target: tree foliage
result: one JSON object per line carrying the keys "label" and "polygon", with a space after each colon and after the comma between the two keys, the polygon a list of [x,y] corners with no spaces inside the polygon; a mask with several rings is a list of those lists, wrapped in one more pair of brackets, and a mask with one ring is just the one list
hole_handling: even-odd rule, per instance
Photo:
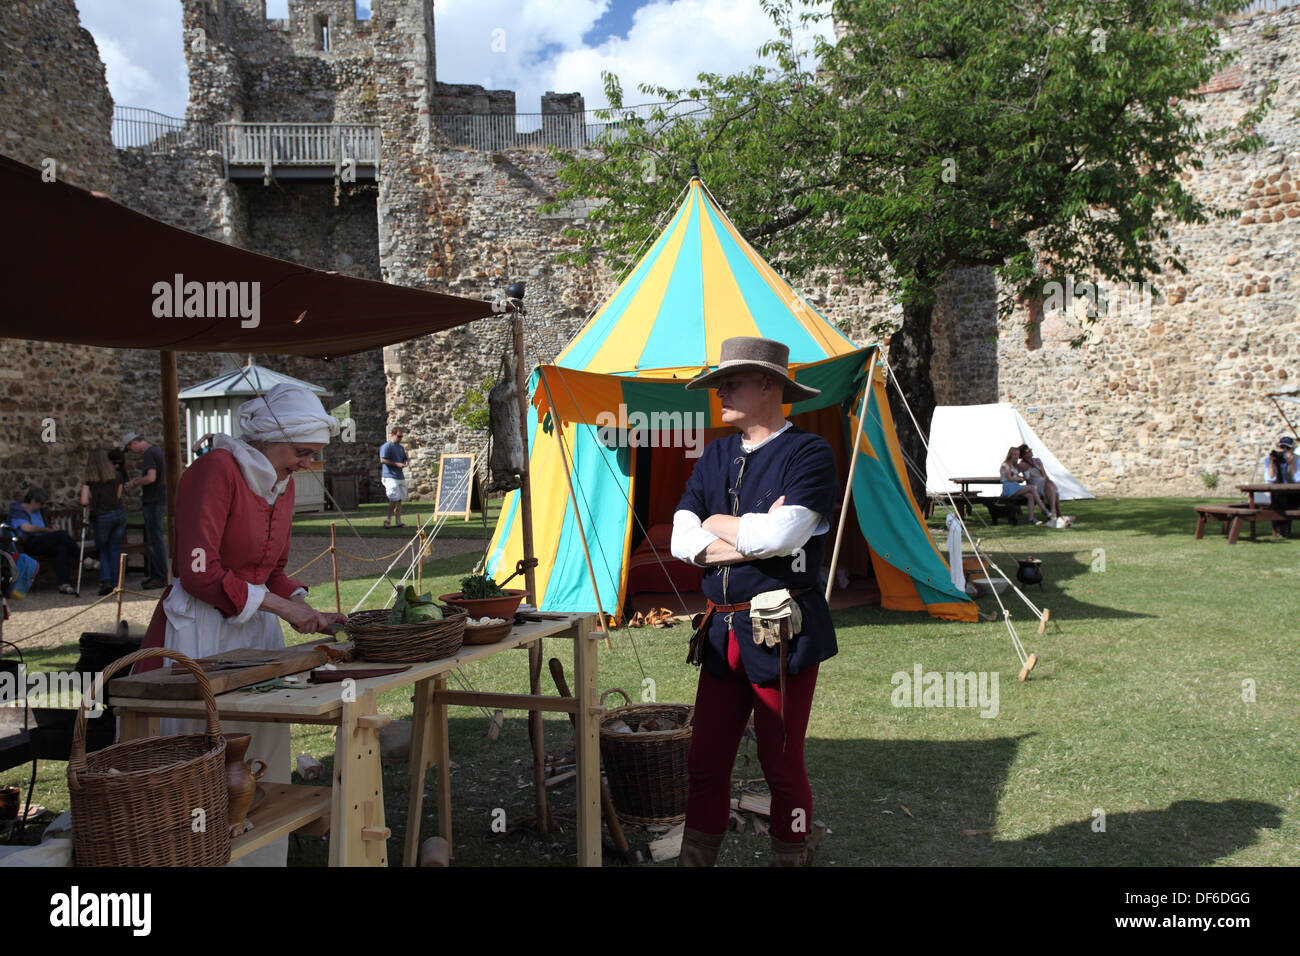
{"label": "tree foliage", "polygon": [[[761,64],[731,76],[703,74],[690,90],[642,86],[641,92],[664,103],[642,118],[627,114],[593,151],[563,158],[559,199],[603,199],[584,225],[569,232],[579,242],[568,258],[582,264],[602,255],[616,272],[625,268],[675,205],[695,159],[704,181],[747,239],[794,281],[823,269],[880,289],[901,307],[903,321],[891,340],[891,358],[922,422],[932,410],[929,324],[936,290],[953,267],[989,266],[1009,291],[1002,305],[1067,276],[1135,283],[1185,268],[1180,248],[1170,243],[1170,226],[1235,214],[1189,192],[1184,179],[1208,157],[1259,148],[1254,126],[1268,107],[1267,95],[1235,125],[1219,128],[1197,122],[1198,89],[1234,58],[1220,44],[1220,27],[1246,0],[862,0],[838,0],[830,8],[763,0],[779,34],[759,51]],[[801,50],[800,38],[833,15],[838,37]],[[605,75],[611,117],[623,117],[624,95],[616,76]]]}

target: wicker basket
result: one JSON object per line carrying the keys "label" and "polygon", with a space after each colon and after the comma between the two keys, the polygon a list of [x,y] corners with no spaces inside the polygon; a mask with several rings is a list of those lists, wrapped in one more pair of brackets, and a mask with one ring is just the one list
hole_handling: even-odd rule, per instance
{"label": "wicker basket", "polygon": [[[621,820],[632,825],[671,825],[684,821],[687,795],[687,761],[692,733],[693,707],[681,704],[657,703],[631,705],[627,693],[615,687],[601,696],[601,703],[611,692],[621,694],[627,703],[607,713],[600,721],[600,753],[614,807]],[[666,717],[682,725],[680,730],[622,733],[607,729],[608,725],[620,720],[634,728],[655,717]]]}
{"label": "wicker basket", "polygon": [[463,642],[467,613],[464,609],[452,608],[446,611],[443,619],[398,625],[388,624],[389,610],[376,610],[357,612],[348,616],[345,630],[354,642],[360,659],[377,662],[412,663],[432,661],[454,655],[460,648]]}
{"label": "wicker basket", "polygon": [[68,767],[75,866],[225,866],[231,858],[231,841],[227,822],[226,742],[222,736],[214,697],[207,677],[192,659],[165,648],[147,648],[127,655],[109,664],[97,679],[92,698],[101,701],[108,678],[142,659],[165,657],[179,662],[196,677],[206,706],[206,732],[137,739],[113,745],[88,755],[85,751],[86,715],[84,702],[77,712]]}

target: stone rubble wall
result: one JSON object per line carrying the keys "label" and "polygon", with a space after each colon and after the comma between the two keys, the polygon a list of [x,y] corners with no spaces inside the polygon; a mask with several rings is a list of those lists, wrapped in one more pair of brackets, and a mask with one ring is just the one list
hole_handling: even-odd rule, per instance
{"label": "stone rubble wall", "polygon": [[1003,322],[997,344],[997,398],[1015,403],[1028,422],[1069,469],[1094,494],[1206,495],[1203,474],[1219,475],[1218,494],[1235,496],[1237,484],[1262,479],[1261,457],[1286,427],[1266,393],[1300,386],[1300,321],[1297,316],[1295,279],[1300,216],[1300,9],[1236,21],[1225,43],[1243,53],[1236,65],[1210,83],[1196,112],[1214,126],[1231,124],[1257,105],[1269,81],[1278,84],[1271,109],[1258,128],[1267,145],[1258,153],[1207,162],[1185,178],[1189,190],[1218,206],[1243,210],[1239,218],[1173,227],[1170,240],[1181,247],[1189,274],[1155,278],[1149,310],[1142,307],[1139,294],[1130,295],[1115,315],[1102,317],[1079,349],[1068,344],[1083,331],[1073,316],[1047,314],[1041,324],[1041,345],[1025,334],[1026,310]]}
{"label": "stone rubble wall", "polygon": [[[617,284],[606,268],[557,265],[564,227],[587,215],[588,203],[543,216],[537,208],[559,191],[558,164],[544,149],[476,150],[450,146],[431,126],[432,115],[514,113],[514,92],[437,81],[432,0],[374,0],[372,21],[354,21],[351,0],[291,0],[288,21],[267,21],[263,0],[182,0],[191,91],[187,117],[194,121],[359,121],[379,124],[382,148],[379,186],[227,183],[218,157],[189,145],[160,156],[111,148],[111,105],[94,41],[80,28],[73,0],[15,1],[0,11],[0,142],[6,153],[31,164],[55,154],[65,177],[173,224],[235,245],[351,274],[493,301],[510,281],[525,281],[527,365],[551,361]],[[1269,145],[1257,155],[1215,160],[1188,176],[1188,188],[1243,213],[1239,218],[1173,230],[1191,273],[1155,282],[1151,305],[1103,316],[1076,349],[1069,344],[1084,334],[1075,316],[1034,303],[1000,319],[997,286],[989,270],[956,270],[940,289],[934,316],[934,382],[940,404],[1011,401],[1075,475],[1097,494],[1202,494],[1201,474],[1217,472],[1222,494],[1251,476],[1260,443],[1275,440],[1283,424],[1264,394],[1296,384],[1300,336],[1291,287],[1300,204],[1300,148],[1296,133],[1299,11],[1240,18],[1225,36],[1244,58],[1209,84],[1198,110],[1215,125],[1234,120],[1257,101],[1267,81],[1279,83],[1272,111],[1259,127]],[[0,339],[0,480],[9,494],[34,481],[67,498],[74,494],[88,441],[114,441],[124,428],[160,435],[157,355]],[[355,447],[331,449],[330,467],[366,471],[389,423],[407,428],[413,493],[429,496],[439,453],[481,450],[486,436],[455,421],[453,410],[468,390],[495,374],[510,339],[510,322],[486,305],[483,321],[335,363],[254,355],[255,361],[329,388],[328,406],[351,396],[358,429]],[[885,336],[899,313],[881,294],[824,274],[801,284],[809,301],[857,342]],[[182,387],[215,375],[236,357],[182,354],[178,359]],[[546,93],[543,114],[582,108],[577,94]],[[316,16],[331,17],[330,50],[317,49]],[[40,443],[37,424],[54,418],[58,441]]]}
{"label": "stone rubble wall", "polygon": [[[74,0],[11,0],[0,6],[0,153],[39,169],[48,158],[58,180],[116,195],[116,158],[110,135],[112,108],[103,66],[91,34],[81,27]],[[126,352],[0,337],[0,494],[6,506],[32,485],[42,486],[50,496],[49,507],[75,506],[89,447],[117,431],[126,401],[117,365]],[[22,331],[6,321],[5,331]]]}

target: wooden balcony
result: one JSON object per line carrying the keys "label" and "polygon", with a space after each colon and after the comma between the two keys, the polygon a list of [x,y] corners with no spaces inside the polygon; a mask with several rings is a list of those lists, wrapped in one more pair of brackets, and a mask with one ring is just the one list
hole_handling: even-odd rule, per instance
{"label": "wooden balcony", "polygon": [[380,132],[376,125],[337,123],[219,123],[219,149],[224,159],[226,178],[230,180],[262,179],[267,184],[273,179],[290,180],[373,182],[377,180],[380,154]]}

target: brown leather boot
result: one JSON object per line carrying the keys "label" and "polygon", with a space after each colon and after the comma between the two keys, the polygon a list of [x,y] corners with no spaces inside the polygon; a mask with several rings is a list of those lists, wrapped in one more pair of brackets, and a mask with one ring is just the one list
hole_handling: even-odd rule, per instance
{"label": "brown leather boot", "polygon": [[681,850],[677,860],[677,867],[714,867],[725,833],[707,834],[688,828],[684,828]]}
{"label": "brown leather boot", "polygon": [[773,867],[794,867],[811,866],[817,852],[824,842],[827,830],[823,823],[814,822],[813,830],[803,842],[796,844],[786,843],[772,837],[772,858],[769,865]]}

